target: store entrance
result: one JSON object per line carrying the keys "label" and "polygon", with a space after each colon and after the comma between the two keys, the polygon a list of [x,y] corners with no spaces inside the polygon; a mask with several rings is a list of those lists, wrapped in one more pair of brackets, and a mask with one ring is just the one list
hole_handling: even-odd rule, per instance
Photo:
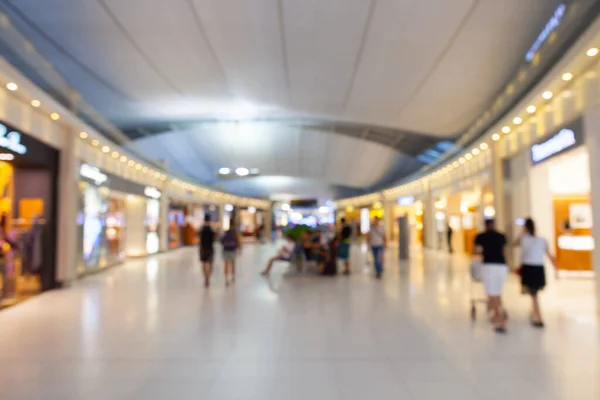
{"label": "store entrance", "polygon": [[[10,130],[8,135],[15,134],[19,135],[18,139],[13,140],[13,151],[0,147],[0,308],[7,307],[44,291],[56,287],[55,273],[56,237],[56,187],[58,160],[58,152],[43,143]],[[0,126],[6,128],[4,124]]]}

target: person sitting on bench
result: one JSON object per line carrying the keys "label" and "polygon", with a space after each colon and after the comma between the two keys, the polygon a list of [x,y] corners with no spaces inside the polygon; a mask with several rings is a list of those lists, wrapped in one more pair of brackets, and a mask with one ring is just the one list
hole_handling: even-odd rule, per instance
{"label": "person sitting on bench", "polygon": [[292,236],[287,235],[285,242],[279,250],[275,256],[270,259],[265,269],[261,274],[265,276],[269,275],[271,269],[275,261],[280,261],[291,262],[292,256],[294,253],[296,247],[296,243]]}

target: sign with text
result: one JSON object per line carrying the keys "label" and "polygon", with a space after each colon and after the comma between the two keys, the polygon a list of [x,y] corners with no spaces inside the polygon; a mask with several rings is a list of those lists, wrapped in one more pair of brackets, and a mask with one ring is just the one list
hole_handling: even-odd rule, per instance
{"label": "sign with text", "polygon": [[534,145],[530,149],[531,160],[534,165],[551,158],[578,146],[583,143],[582,123],[580,119],[577,121],[562,128],[557,132],[546,138],[542,141]]}
{"label": "sign with text", "polygon": [[27,147],[21,143],[21,133],[10,129],[4,124],[0,123],[0,147],[4,148],[21,155],[25,154],[27,151]]}

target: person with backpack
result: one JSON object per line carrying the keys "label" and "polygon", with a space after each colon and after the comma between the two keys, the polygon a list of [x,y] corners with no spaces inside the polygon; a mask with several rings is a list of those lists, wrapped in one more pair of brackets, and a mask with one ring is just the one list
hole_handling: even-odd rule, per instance
{"label": "person with backpack", "polygon": [[225,269],[225,282],[228,286],[230,281],[229,277],[231,274],[231,282],[235,282],[236,268],[236,258],[237,254],[241,249],[241,243],[239,235],[235,227],[233,219],[230,223],[230,227],[220,240],[223,246],[223,257]]}
{"label": "person with backpack", "polygon": [[204,224],[200,231],[200,259],[202,263],[203,270],[205,281],[205,287],[209,286],[213,268],[215,232],[210,225],[210,215],[206,214],[204,220]]}

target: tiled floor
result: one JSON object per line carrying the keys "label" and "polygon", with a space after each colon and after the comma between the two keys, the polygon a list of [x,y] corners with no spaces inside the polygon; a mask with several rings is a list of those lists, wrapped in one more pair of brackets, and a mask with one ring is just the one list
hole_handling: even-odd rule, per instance
{"label": "tiled floor", "polygon": [[269,281],[257,275],[273,247],[249,245],[241,257],[237,284],[226,289],[220,264],[211,289],[204,289],[196,249],[183,249],[147,260],[137,260],[87,280],[70,289],[48,293],[0,313],[0,400],[142,399],[147,400],[208,399],[282,399],[369,399],[552,400],[600,400],[600,331],[596,314],[593,281],[567,280],[552,283],[543,296],[547,325],[544,331],[533,330],[527,323],[528,304],[512,277],[504,295],[511,317],[508,336],[496,336],[480,309],[478,321],[470,322],[469,307],[470,290],[465,258],[433,254],[399,265],[393,252],[389,252],[384,281],[376,281],[370,275],[361,248],[353,248],[354,275],[323,278],[288,273],[284,264],[276,267]]}

